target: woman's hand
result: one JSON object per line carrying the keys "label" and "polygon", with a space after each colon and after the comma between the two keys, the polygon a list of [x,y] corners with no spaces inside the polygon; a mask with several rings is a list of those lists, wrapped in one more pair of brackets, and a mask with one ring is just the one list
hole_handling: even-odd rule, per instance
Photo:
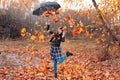
{"label": "woman's hand", "polygon": [[50,42],[52,42],[56,40],[55,35],[54,33],[50,35],[51,39],[50,38]]}
{"label": "woman's hand", "polygon": [[55,37],[55,36],[54,32],[52,35],[51,33],[51,37]]}

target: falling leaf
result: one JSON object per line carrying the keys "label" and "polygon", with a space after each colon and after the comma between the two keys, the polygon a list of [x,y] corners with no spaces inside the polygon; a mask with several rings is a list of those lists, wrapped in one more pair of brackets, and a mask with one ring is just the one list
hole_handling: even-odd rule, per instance
{"label": "falling leaf", "polygon": [[70,25],[73,25],[71,26],[75,25],[75,22],[73,18],[69,15],[70,16],[67,16],[68,21]]}
{"label": "falling leaf", "polygon": [[25,35],[25,33],[21,33],[21,36],[24,37]]}
{"label": "falling leaf", "polygon": [[26,33],[26,28],[22,28],[21,31],[21,33]]}
{"label": "falling leaf", "polygon": [[63,31],[67,31],[67,26],[63,26]]}
{"label": "falling leaf", "polygon": [[34,30],[34,33],[39,36],[41,35],[41,32],[37,30]]}
{"label": "falling leaf", "polygon": [[32,35],[30,39],[33,41],[36,39],[36,36]]}
{"label": "falling leaf", "polygon": [[26,28],[22,28],[21,31],[21,36],[24,37],[25,36],[27,31]]}
{"label": "falling leaf", "polygon": [[42,26],[39,24],[41,23],[37,21],[36,20],[35,25],[40,26]]}

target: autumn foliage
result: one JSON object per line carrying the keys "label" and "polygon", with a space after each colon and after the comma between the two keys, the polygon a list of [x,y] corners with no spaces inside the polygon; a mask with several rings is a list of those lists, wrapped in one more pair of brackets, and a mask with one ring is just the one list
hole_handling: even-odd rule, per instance
{"label": "autumn foliage", "polygon": [[[75,7],[82,6],[79,10],[72,10],[68,9],[62,10],[63,9],[55,10],[54,8],[50,11],[45,11],[42,15],[38,16],[32,15],[32,11],[33,3],[38,3],[38,0],[17,0],[19,1],[11,0],[1,0],[0,3],[2,3],[3,8],[0,8],[0,38],[7,36],[15,39],[17,35],[20,40],[14,39],[17,41],[2,41],[1,39],[0,48],[0,80],[54,80],[110,80],[120,80],[119,73],[120,65],[120,0],[100,0],[96,7],[94,4],[96,0],[90,0],[94,3],[88,5],[89,8],[83,5],[84,0],[63,0],[64,6],[68,8],[68,4],[70,7],[74,2]],[[64,62],[62,64],[58,64],[58,78],[56,79],[53,76],[53,64],[49,54],[49,45],[48,40],[49,36],[46,30],[48,24],[50,24],[50,29],[56,32],[58,26],[63,27],[63,31],[66,32],[66,36],[71,38],[67,38],[66,39],[65,43],[62,43],[63,55],[67,51],[73,52],[74,56],[70,57]]]}

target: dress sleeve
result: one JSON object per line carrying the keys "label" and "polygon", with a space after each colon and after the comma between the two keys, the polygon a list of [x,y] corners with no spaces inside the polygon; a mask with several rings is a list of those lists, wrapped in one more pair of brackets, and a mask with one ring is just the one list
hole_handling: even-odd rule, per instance
{"label": "dress sleeve", "polygon": [[64,42],[65,42],[65,34],[67,33],[63,32],[62,35],[61,41]]}
{"label": "dress sleeve", "polygon": [[54,37],[52,37],[47,40],[50,42],[52,42],[53,38]]}

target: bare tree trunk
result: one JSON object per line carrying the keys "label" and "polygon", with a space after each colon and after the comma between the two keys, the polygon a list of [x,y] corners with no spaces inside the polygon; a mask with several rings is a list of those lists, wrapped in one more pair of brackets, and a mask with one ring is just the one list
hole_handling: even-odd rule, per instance
{"label": "bare tree trunk", "polygon": [[[99,17],[101,20],[104,26],[108,33],[109,31],[110,35],[110,36],[113,40],[114,41],[120,41],[116,38],[115,34],[114,36],[113,34],[109,28],[107,28],[111,26],[108,26],[106,22],[105,23],[105,19],[103,15],[102,14],[102,13],[98,7],[98,6],[95,0],[92,0],[94,6],[99,15]],[[119,43],[120,45],[120,42]]]}
{"label": "bare tree trunk", "polygon": [[95,0],[92,0],[93,4],[95,8],[98,13],[100,19],[103,24],[104,27],[107,31],[108,33],[109,31],[110,35],[109,39],[110,39],[112,40],[107,41],[109,42],[107,44],[107,45],[103,51],[105,51],[103,53],[104,55],[102,59],[101,57],[101,61],[109,59],[110,57],[108,50],[108,48],[109,48],[111,44],[110,41],[118,41],[120,46],[120,43],[118,39],[117,39],[115,35],[114,36],[110,29],[109,26],[110,28],[109,22],[107,25],[105,18],[102,14],[102,13],[98,7],[98,6]]}

